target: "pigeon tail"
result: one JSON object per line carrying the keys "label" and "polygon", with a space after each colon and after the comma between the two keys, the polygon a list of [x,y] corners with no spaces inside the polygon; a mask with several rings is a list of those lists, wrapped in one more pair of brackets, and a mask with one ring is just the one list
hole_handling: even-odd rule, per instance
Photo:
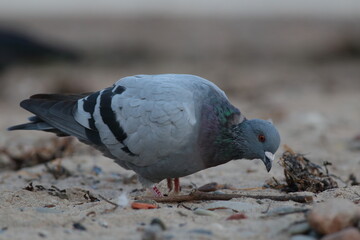
{"label": "pigeon tail", "polygon": [[53,127],[36,116],[31,116],[33,117],[29,117],[28,119],[30,122],[13,126],[8,128],[7,130],[9,131],[18,130],[38,130],[42,131],[55,133],[56,135],[60,137],[65,136],[69,136],[69,135]]}
{"label": "pigeon tail", "polygon": [[20,106],[36,115],[29,118],[29,123],[22,124],[10,127],[8,130],[38,130],[55,133],[60,136],[67,136],[71,135],[76,137],[80,140],[88,143],[90,142],[94,144],[101,144],[99,137],[97,132],[85,128],[74,120],[72,112],[77,103],[77,100],[89,94],[70,95],[52,94],[39,94],[31,96],[29,99],[23,100],[20,104]]}

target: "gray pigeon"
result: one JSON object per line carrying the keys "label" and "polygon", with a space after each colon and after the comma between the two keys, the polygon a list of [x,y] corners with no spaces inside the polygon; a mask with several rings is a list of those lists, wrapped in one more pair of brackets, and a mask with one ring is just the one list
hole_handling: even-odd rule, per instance
{"label": "gray pigeon", "polygon": [[280,137],[278,132],[271,122],[258,119],[247,120],[229,101],[224,92],[208,80],[192,75],[170,74],[160,75],[139,75],[122,78],[112,86],[97,92],[77,95],[37,94],[21,102],[20,106],[36,115],[29,118],[29,123],[13,126],[8,130],[39,130],[55,133],[59,136],[75,136],[81,141],[94,147],[126,169],[131,169],[138,174],[140,182],[146,187],[151,187],[157,195],[161,195],[155,184],[164,179],[168,179],[168,188],[172,189],[172,179],[175,179],[175,192],[179,192],[179,182],[178,178],[237,159],[261,159],[269,172],[280,142]]}

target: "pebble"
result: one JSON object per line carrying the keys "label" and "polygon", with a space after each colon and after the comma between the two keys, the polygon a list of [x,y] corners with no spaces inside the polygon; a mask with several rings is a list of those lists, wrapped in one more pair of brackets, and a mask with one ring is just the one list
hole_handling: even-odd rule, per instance
{"label": "pebble", "polygon": [[315,240],[317,239],[311,236],[303,235],[296,235],[292,237],[291,236],[291,240]]}
{"label": "pebble", "polygon": [[310,225],[315,231],[319,233],[324,235],[332,233],[337,232],[345,228],[353,226],[355,224],[356,220],[360,218],[360,208],[349,200],[345,199],[331,199],[321,203],[315,204],[313,208],[309,213],[307,218]]}
{"label": "pebble", "polygon": [[192,229],[194,230],[190,230],[189,233],[193,233],[207,235],[213,235],[212,231],[204,229]]}
{"label": "pebble", "polygon": [[47,236],[47,234],[43,232],[38,232],[38,236],[42,238],[46,238]]}
{"label": "pebble", "polygon": [[98,174],[102,173],[102,169],[99,167],[95,165],[95,167],[94,165],[91,171],[94,173],[96,174],[94,175],[100,175]]}
{"label": "pebble", "polygon": [[359,240],[360,238],[360,231],[355,228],[351,227],[335,233],[324,236],[321,240]]}
{"label": "pebble", "polygon": [[208,210],[200,208],[195,209],[193,212],[195,213],[193,214],[204,216],[218,216],[215,212]]}
{"label": "pebble", "polygon": [[359,151],[360,149],[360,134],[357,135],[352,139],[349,141],[348,142],[348,149],[354,151]]}
{"label": "pebble", "polygon": [[165,225],[160,219],[156,218],[155,218],[151,221],[150,225],[145,228],[142,236],[142,240],[160,240],[164,239],[164,236],[163,231],[166,230],[166,226]]}
{"label": "pebble", "polygon": [[63,211],[58,209],[50,208],[42,207],[38,207],[34,209],[36,210],[34,211],[41,213],[49,213],[56,214],[63,213]]}
{"label": "pebble", "polygon": [[198,188],[198,191],[205,192],[212,192],[218,190],[218,188],[219,184],[215,182],[211,182],[211,183],[206,184]]}
{"label": "pebble", "polygon": [[158,226],[148,226],[144,231],[141,239],[144,240],[158,240],[163,239],[163,233],[160,227]]}
{"label": "pebble", "polygon": [[306,222],[302,223],[296,224],[290,226],[287,230],[287,232],[291,234],[291,235],[300,234],[306,233],[310,231],[310,225]]}
{"label": "pebble", "polygon": [[108,228],[108,224],[105,220],[101,219],[100,220],[99,218],[98,223],[101,227]]}
{"label": "pebble", "polygon": [[87,230],[85,226],[78,222],[76,223],[74,223],[73,226],[74,229],[82,231],[86,231]]}
{"label": "pebble", "polygon": [[158,225],[162,230],[166,230],[166,226],[162,220],[158,218],[153,218],[150,224],[151,225]]}
{"label": "pebble", "polygon": [[267,212],[267,216],[273,216],[284,215],[294,213],[300,212],[304,212],[308,209],[304,208],[301,208],[295,207],[284,206],[286,207],[279,207],[272,209]]}

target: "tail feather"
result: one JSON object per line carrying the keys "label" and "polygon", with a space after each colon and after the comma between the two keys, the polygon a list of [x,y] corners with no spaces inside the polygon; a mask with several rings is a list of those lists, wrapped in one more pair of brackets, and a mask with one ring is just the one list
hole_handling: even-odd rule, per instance
{"label": "tail feather", "polygon": [[33,95],[30,99],[23,100],[20,104],[20,106],[36,115],[36,117],[31,118],[29,123],[16,126],[9,129],[13,130],[22,129],[50,131],[58,130],[55,132],[61,132],[66,135],[72,135],[82,140],[87,140],[86,133],[86,129],[82,126],[76,122],[72,115],[73,108],[76,104],[76,100],[82,97],[82,95],[75,96],[75,95],[43,94]]}
{"label": "tail feather", "polygon": [[76,101],[81,98],[85,97],[93,93],[90,92],[89,93],[75,94],[65,94],[67,95],[61,94],[36,94],[31,96],[30,99],[40,99],[50,101]]}
{"label": "tail feather", "polygon": [[39,123],[33,122],[28,122],[30,123],[26,123],[18,125],[13,126],[8,128],[9,131],[18,130],[41,130],[45,131],[54,129],[53,127],[48,124],[44,122],[37,122]]}
{"label": "tail feather", "polygon": [[[73,109],[77,102],[77,100],[87,95],[87,94],[72,95],[50,94],[38,94],[32,96],[28,99],[22,101],[19,105],[23,108],[36,115],[29,118],[30,122],[10,127],[8,130],[40,130],[55,133],[60,136],[66,136],[71,135],[76,137],[83,141],[89,141],[89,137],[94,135],[81,125],[77,123],[72,114]],[[95,135],[94,139],[96,139]]]}
{"label": "tail feather", "polygon": [[55,133],[58,136],[69,136],[69,135],[53,127],[36,116],[31,116],[33,117],[29,117],[28,119],[30,122],[13,126],[8,128],[9,131],[18,130],[40,130],[42,131]]}
{"label": "tail feather", "polygon": [[73,95],[49,94],[39,94],[31,96],[29,99],[23,100],[20,104],[21,107],[36,115],[28,119],[30,122],[10,127],[8,130],[38,130],[55,133],[59,136],[75,136],[82,142],[92,146],[99,150],[107,157],[114,158],[114,157],[103,144],[97,131],[86,128],[80,124],[74,119],[73,112],[78,100],[92,93],[83,93],[85,94]]}

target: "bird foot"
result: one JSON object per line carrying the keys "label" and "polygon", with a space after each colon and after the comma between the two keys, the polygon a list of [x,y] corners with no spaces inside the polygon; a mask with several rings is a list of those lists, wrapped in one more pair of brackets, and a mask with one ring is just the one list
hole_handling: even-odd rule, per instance
{"label": "bird foot", "polygon": [[[180,190],[180,183],[179,178],[175,178],[173,179],[169,178],[167,179],[167,183],[169,194],[173,189],[173,191],[175,195],[179,194]],[[174,181],[174,185],[173,183]]]}
{"label": "bird foot", "polygon": [[[172,191],[174,195],[178,195],[180,192],[180,183],[179,178],[173,178],[175,179],[168,178],[167,181],[167,185],[169,193],[169,195]],[[155,197],[162,197],[164,196],[155,184],[151,189],[150,189],[152,193],[153,193]]]}
{"label": "bird foot", "polygon": [[174,192],[175,194],[179,194],[181,189],[180,188],[180,182],[179,178],[175,178],[174,181]]}

